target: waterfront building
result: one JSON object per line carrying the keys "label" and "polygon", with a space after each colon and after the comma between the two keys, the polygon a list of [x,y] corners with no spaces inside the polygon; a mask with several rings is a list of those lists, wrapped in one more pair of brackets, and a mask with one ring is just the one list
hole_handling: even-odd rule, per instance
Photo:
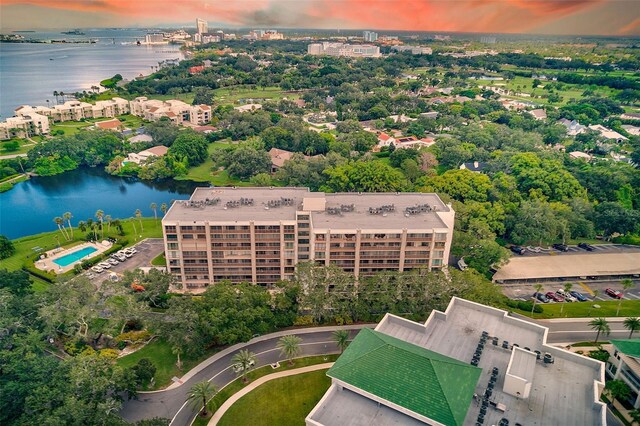
{"label": "waterfront building", "polygon": [[404,425],[408,426],[431,425],[446,426],[503,425],[560,425],[567,426],[606,425],[607,405],[599,400],[604,384],[605,369],[602,362],[547,344],[548,329],[538,324],[511,316],[505,311],[462,299],[453,296],[445,312],[433,310],[424,325],[388,313],[374,329],[362,329],[327,373],[333,383],[305,420],[307,426],[369,425],[374,426]]}
{"label": "waterfront building", "polygon": [[363,31],[363,38],[365,42],[376,42],[378,38],[378,34],[376,32],[370,31]]}
{"label": "waterfront building", "polygon": [[4,122],[0,123],[0,140],[6,140],[14,138],[24,138],[39,135],[44,135],[50,133],[49,121],[48,117],[31,111],[20,116],[7,118]]}
{"label": "waterfront building", "polygon": [[343,56],[348,57],[381,57],[380,50],[378,46],[362,44],[355,45],[339,43],[322,42],[324,43],[315,43],[308,45],[308,54],[313,55]]}
{"label": "waterfront building", "polygon": [[631,405],[636,409],[640,409],[640,339],[630,339],[628,340],[611,340],[610,342],[613,347],[613,353],[607,363],[607,374],[611,376],[614,380],[622,380],[629,386],[630,392],[626,402]]}
{"label": "waterfront building", "polygon": [[145,39],[144,44],[148,45],[163,44],[168,44],[168,41],[165,41],[164,36],[162,33],[151,33],[145,35]]}
{"label": "waterfront building", "polygon": [[312,192],[306,188],[197,188],[188,201],[176,201],[162,220],[167,267],[188,293],[202,291],[209,285],[226,280],[266,285],[293,278],[297,263],[311,261],[323,265],[335,264],[358,277],[369,276],[385,270],[405,271],[417,268],[439,269],[447,265],[453,233],[455,213],[450,205],[445,204],[434,193],[332,193]]}
{"label": "waterfront building", "polygon": [[200,35],[208,33],[208,25],[207,21],[199,18],[197,18],[196,21],[196,28],[197,34],[201,34]]}
{"label": "waterfront building", "polygon": [[165,101],[157,100],[151,100],[146,97],[138,97],[130,102],[130,108],[131,114],[141,117],[148,121],[157,121],[163,117],[167,117],[171,121],[176,124],[182,124],[189,123],[195,125],[200,125],[208,123],[211,119],[211,107],[207,105],[190,105],[179,100],[169,100]]}
{"label": "waterfront building", "polygon": [[79,121],[83,119],[96,118],[111,118],[130,113],[129,101],[119,97],[115,97],[109,100],[99,101],[94,105],[89,103],[76,100],[67,101],[60,105],[56,105],[50,108],[42,106],[33,107],[28,105],[19,106],[15,111],[15,115],[19,117],[27,115],[31,115],[35,113],[49,117],[51,121],[57,122],[66,121]]}

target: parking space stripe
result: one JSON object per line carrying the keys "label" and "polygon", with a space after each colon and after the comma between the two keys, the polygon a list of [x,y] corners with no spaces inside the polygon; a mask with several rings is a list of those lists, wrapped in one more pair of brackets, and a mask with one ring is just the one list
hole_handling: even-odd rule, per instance
{"label": "parking space stripe", "polygon": [[627,294],[625,294],[625,298],[630,297],[634,299],[640,299],[640,296],[634,295],[636,294],[629,293]]}
{"label": "parking space stripe", "polygon": [[579,285],[588,293],[592,296],[594,295],[593,290],[589,287],[583,282],[578,282]]}

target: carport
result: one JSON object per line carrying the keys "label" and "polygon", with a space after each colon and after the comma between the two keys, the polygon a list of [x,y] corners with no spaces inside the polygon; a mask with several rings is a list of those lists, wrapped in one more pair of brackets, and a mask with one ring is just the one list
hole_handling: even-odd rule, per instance
{"label": "carport", "polygon": [[521,283],[555,281],[562,279],[577,280],[589,277],[596,277],[603,280],[610,279],[632,278],[640,275],[640,252],[623,252],[621,253],[592,253],[570,254],[559,256],[512,257],[507,264],[500,268],[493,276],[493,281],[499,283]]}

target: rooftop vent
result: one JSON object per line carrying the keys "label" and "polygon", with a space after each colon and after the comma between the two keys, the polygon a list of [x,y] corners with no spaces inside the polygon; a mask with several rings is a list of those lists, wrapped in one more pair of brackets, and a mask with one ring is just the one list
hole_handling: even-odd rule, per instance
{"label": "rooftop vent", "polygon": [[330,207],[326,209],[326,210],[329,215],[340,215],[342,214],[342,210],[340,208],[334,207]]}
{"label": "rooftop vent", "polygon": [[267,203],[267,207],[272,208],[274,208],[284,206],[292,206],[294,203],[294,199],[290,198],[281,197],[280,199],[269,200]]}
{"label": "rooftop vent", "polygon": [[185,207],[194,208],[203,208],[206,206],[214,206],[220,203],[220,198],[207,198],[204,200],[198,200],[196,201],[192,200],[184,201],[183,204]]}
{"label": "rooftop vent", "polygon": [[383,215],[389,212],[393,212],[395,211],[395,207],[394,203],[389,205],[385,205],[378,207],[370,207],[369,210],[369,214],[376,215]]}
{"label": "rooftop vent", "polygon": [[405,215],[416,215],[425,212],[432,212],[434,209],[430,206],[427,204],[420,204],[413,207],[406,207],[405,210]]}

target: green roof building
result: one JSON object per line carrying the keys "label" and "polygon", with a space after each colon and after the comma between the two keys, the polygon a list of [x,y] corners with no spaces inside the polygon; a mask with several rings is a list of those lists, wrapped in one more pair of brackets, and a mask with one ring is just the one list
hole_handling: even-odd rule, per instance
{"label": "green roof building", "polygon": [[607,364],[607,373],[615,379],[624,381],[629,387],[631,392],[627,401],[637,409],[640,409],[640,339],[628,339],[624,340],[610,340],[615,349]]}
{"label": "green roof building", "polygon": [[468,364],[370,329],[363,329],[326,374],[343,386],[359,390],[372,395],[386,405],[390,405],[399,410],[427,422],[432,420],[442,424],[455,426],[463,424],[482,370]]}

